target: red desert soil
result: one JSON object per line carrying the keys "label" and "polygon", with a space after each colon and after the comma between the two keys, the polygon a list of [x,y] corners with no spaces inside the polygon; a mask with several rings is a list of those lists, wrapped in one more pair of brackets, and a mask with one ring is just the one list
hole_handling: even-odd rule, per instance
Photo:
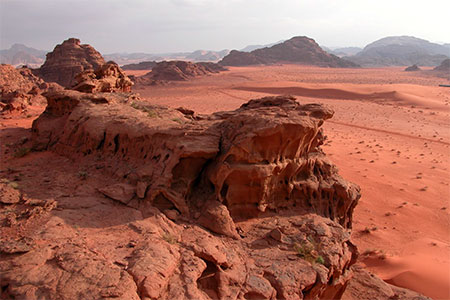
{"label": "red desert soil", "polygon": [[325,149],[344,177],[360,185],[362,190],[362,197],[355,211],[354,219],[353,238],[362,253],[361,260],[372,271],[388,282],[417,291],[436,299],[450,299],[450,216],[450,180],[450,89],[438,84],[448,84],[448,80],[431,76],[429,70],[411,73],[404,72],[404,67],[376,69],[331,69],[290,65],[265,67],[231,67],[230,71],[186,82],[135,90],[152,103],[176,107],[183,106],[201,113],[235,109],[250,99],[267,95],[289,94],[297,96],[299,103],[318,102],[328,105],[336,111],[334,118],[325,123],[324,130],[328,137]]}
{"label": "red desert soil", "polygon": [[[360,260],[372,271],[388,282],[417,291],[436,299],[450,299],[450,220],[449,216],[450,116],[450,89],[437,85],[448,84],[447,80],[431,76],[428,70],[411,73],[403,71],[405,67],[378,69],[336,69],[285,65],[265,67],[231,67],[230,71],[163,86],[151,86],[136,91],[151,104],[161,104],[173,107],[181,106],[203,113],[235,109],[252,98],[278,94],[294,94],[300,103],[318,102],[328,105],[336,111],[334,117],[323,124],[328,140],[323,147],[329,158],[338,166],[343,177],[361,186],[362,197],[354,213],[352,236],[362,254]],[[62,198],[69,189],[76,195],[86,194],[90,186],[83,184],[83,179],[70,175],[66,168],[71,165],[68,159],[51,152],[31,153],[21,158],[13,157],[14,149],[28,149],[32,121],[43,111],[44,107],[30,107],[27,116],[12,115],[0,120],[0,139],[8,153],[1,152],[0,164],[10,177],[17,177],[18,183],[28,195],[43,199],[52,191],[61,191]],[[67,219],[74,222],[73,234],[95,248],[106,244],[105,237],[120,240],[123,232],[114,230],[127,217],[114,207],[99,204],[105,211],[92,212],[93,218],[68,213]],[[102,177],[89,165],[77,165],[80,177],[87,168],[92,179],[102,182]],[[32,230],[40,225],[32,222],[21,230]],[[144,74],[148,71],[130,71],[129,75]],[[93,224],[82,224],[77,221],[90,219]],[[76,205],[91,205],[87,202]],[[108,228],[99,225],[110,224]]]}

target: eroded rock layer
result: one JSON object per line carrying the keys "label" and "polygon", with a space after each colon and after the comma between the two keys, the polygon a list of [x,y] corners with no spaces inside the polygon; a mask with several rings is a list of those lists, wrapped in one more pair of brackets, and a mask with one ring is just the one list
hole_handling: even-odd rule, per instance
{"label": "eroded rock layer", "polygon": [[102,55],[91,46],[86,44],[81,44],[79,39],[71,38],[66,40],[61,44],[56,46],[53,51],[47,54],[45,63],[37,71],[40,76],[47,82],[55,82],[67,88],[71,88],[75,83],[75,76],[84,71],[89,70],[96,70],[105,63]]}
{"label": "eroded rock layer", "polygon": [[[33,123],[35,149],[51,148],[64,155],[97,155],[117,162],[116,174],[124,173],[125,183],[130,186],[128,197],[123,197],[124,189],[120,192],[104,193],[114,199],[113,193],[120,194],[120,201],[137,205],[144,199],[152,203],[165,203],[168,209],[173,205],[183,216],[192,216],[209,201],[218,201],[227,207],[232,216],[255,216],[268,210],[296,207],[328,217],[346,227],[351,227],[352,212],[359,198],[359,188],[343,180],[337,173],[337,169],[325,156],[319,147],[324,138],[320,127],[324,121],[332,116],[332,111],[320,105],[301,105],[292,97],[271,97],[250,101],[236,111],[215,113],[207,116],[196,116],[193,112],[150,106],[144,103],[132,102],[123,95],[112,96],[100,93],[92,95],[83,94],[73,91],[47,93],[48,106],[44,114]],[[121,169],[121,161],[134,166],[130,172]]]}

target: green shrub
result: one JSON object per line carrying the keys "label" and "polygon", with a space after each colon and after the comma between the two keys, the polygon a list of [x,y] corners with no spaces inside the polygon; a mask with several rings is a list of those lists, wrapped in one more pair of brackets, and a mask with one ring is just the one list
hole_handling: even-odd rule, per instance
{"label": "green shrub", "polygon": [[176,244],[178,241],[176,236],[171,234],[167,232],[163,234],[162,239],[170,244]]}
{"label": "green shrub", "polygon": [[16,149],[14,153],[14,157],[19,158],[26,156],[31,150],[30,148],[22,147],[17,149]]}

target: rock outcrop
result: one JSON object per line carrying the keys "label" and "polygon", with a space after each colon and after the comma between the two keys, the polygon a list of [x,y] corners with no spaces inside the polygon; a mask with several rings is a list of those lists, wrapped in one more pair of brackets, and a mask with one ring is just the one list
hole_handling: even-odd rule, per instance
{"label": "rock outcrop", "polygon": [[209,74],[216,73],[226,70],[225,68],[214,63],[208,62],[198,63],[194,63],[187,61],[163,61],[158,63],[153,67],[151,72],[139,77],[135,77],[135,81],[137,84],[148,85],[158,84],[159,82],[172,81],[184,81],[195,77],[204,76]]}
{"label": "rock outcrop", "polygon": [[126,75],[116,63],[110,61],[100,67],[94,71],[90,70],[85,71],[79,74],[75,78],[75,86],[71,89],[86,93],[107,92],[131,92],[131,88],[133,83]]}
{"label": "rock outcrop", "polygon": [[45,98],[39,95],[50,86],[43,81],[43,80],[32,74],[31,70],[25,67],[17,69],[10,65],[2,65],[0,67],[0,112],[23,112],[30,104],[45,103]]}
{"label": "rock outcrop", "polygon": [[321,49],[319,45],[314,40],[307,37],[294,37],[289,40],[283,42],[269,47],[254,50],[250,52],[244,52],[233,50],[218,63],[227,66],[239,66],[265,64],[286,63],[292,63],[310,65],[315,65],[325,67],[358,67],[358,65],[340,58]]}
{"label": "rock outcrop", "polygon": [[380,278],[358,265],[355,265],[351,268],[354,274],[354,276],[350,280],[342,299],[347,300],[361,300],[384,299],[420,300],[431,300],[431,299],[418,293],[413,291],[388,284]]}
{"label": "rock outcrop", "polygon": [[105,64],[105,62],[101,54],[88,44],[81,44],[79,39],[71,38],[56,46],[53,51],[47,54],[45,63],[37,70],[38,75],[48,82],[55,82],[67,88],[71,88],[75,83],[75,76],[84,71],[89,70],[95,70]]}
{"label": "rock outcrop", "polygon": [[[250,101],[234,112],[225,112],[204,116],[186,115],[177,110],[151,106],[139,102],[127,103],[119,94],[114,97],[99,93],[91,95],[78,93],[74,91],[47,93],[48,105],[45,113],[33,123],[34,149],[53,149],[61,154],[79,156],[94,154],[116,161],[126,160],[128,166],[135,165],[134,174],[126,174],[130,185],[145,185],[145,194],[139,197],[164,209],[178,210],[183,216],[192,217],[210,201],[218,201],[226,206],[232,216],[257,216],[265,212],[295,207],[327,217],[346,227],[351,227],[353,209],[359,197],[359,188],[343,180],[337,173],[337,169],[325,156],[319,147],[324,138],[320,127],[324,121],[334,115],[332,111],[319,105],[301,105],[292,98],[280,97],[270,97]],[[128,205],[139,205],[139,199]]]}
{"label": "rock outcrop", "polygon": [[406,68],[405,69],[404,71],[409,72],[421,71],[421,69],[415,64]]}

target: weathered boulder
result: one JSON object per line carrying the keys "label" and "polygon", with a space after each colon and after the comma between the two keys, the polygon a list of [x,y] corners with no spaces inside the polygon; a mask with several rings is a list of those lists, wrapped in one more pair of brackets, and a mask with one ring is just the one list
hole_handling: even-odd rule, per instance
{"label": "weathered boulder", "polygon": [[130,92],[133,83],[115,62],[110,61],[100,67],[94,71],[90,70],[83,71],[75,77],[75,86],[71,89],[86,93],[107,92]]}
{"label": "weathered boulder", "polygon": [[47,54],[45,63],[37,70],[38,75],[48,82],[55,82],[67,88],[71,88],[75,83],[75,76],[84,71],[89,70],[95,70],[105,64],[105,62],[101,54],[88,44],[81,44],[79,39],[74,38],[70,38],[61,44],[56,46],[53,51]]}
{"label": "weathered boulder", "polygon": [[2,182],[0,182],[0,203],[5,204],[13,204],[17,203],[21,201],[21,197],[20,192],[12,187],[12,186]]}

